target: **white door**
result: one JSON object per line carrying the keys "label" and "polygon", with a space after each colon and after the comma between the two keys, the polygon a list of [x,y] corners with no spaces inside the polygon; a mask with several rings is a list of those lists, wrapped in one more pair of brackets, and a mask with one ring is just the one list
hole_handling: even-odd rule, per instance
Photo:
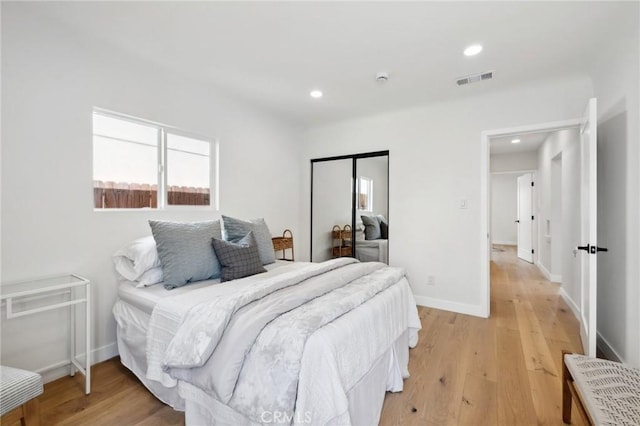
{"label": "white door", "polygon": [[597,302],[597,251],[605,251],[597,246],[597,159],[596,155],[597,143],[597,105],[596,98],[591,98],[587,106],[580,129],[581,173],[581,246],[577,247],[580,258],[581,306],[581,336],[584,353],[592,357],[596,357],[596,324]]}
{"label": "white door", "polygon": [[517,226],[517,253],[518,257],[528,262],[533,263],[533,177],[532,173],[526,173],[517,178],[517,218],[516,222]]}

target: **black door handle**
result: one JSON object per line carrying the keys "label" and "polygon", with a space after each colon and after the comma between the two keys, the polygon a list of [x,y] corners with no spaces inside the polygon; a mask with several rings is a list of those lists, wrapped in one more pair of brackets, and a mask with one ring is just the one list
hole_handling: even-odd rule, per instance
{"label": "black door handle", "polygon": [[516,223],[520,223],[520,221],[518,220],[513,221]]}
{"label": "black door handle", "polygon": [[591,254],[595,254],[598,252],[607,252],[608,250],[609,249],[605,248],[594,246],[588,244],[585,246],[577,246],[577,249],[586,251]]}

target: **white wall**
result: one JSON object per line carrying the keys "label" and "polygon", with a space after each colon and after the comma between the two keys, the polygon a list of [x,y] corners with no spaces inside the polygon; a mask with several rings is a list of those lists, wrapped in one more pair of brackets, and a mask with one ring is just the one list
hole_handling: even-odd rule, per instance
{"label": "white wall", "polygon": [[562,282],[563,244],[563,231],[572,224],[565,224],[563,220],[563,200],[567,199],[572,200],[572,195],[563,192],[563,173],[562,152],[551,159],[550,174],[550,219],[541,222],[539,239],[545,243],[550,245],[550,262],[549,269],[550,275],[549,279],[555,282]]}
{"label": "white wall", "polygon": [[490,172],[493,173],[499,172],[522,171],[536,170],[537,168],[538,157],[536,151],[526,151],[524,152],[520,152],[500,154],[491,154],[490,159]]}
{"label": "white wall", "polygon": [[[115,325],[111,312],[116,296],[116,282],[110,257],[117,248],[132,238],[149,234],[148,219],[199,220],[219,217],[219,213],[211,210],[191,210],[122,212],[94,212],[92,206],[92,146],[91,111],[96,106],[172,125],[207,136],[216,137],[220,140],[221,213],[242,218],[263,216],[276,236],[285,228],[293,229],[298,254],[298,238],[302,230],[298,210],[301,203],[299,177],[309,165],[301,163],[300,132],[295,126],[209,88],[158,69],[39,17],[34,11],[38,3],[2,3],[2,281],[9,281],[72,271],[91,279],[94,307],[93,313],[95,360],[115,354]],[[36,370],[67,358],[66,314],[61,310],[35,317],[2,322],[2,363]],[[277,173],[272,172],[275,164],[286,165]]]}
{"label": "white wall", "polygon": [[506,244],[515,245],[517,242],[517,224],[514,222],[517,218],[517,179],[522,173],[499,173],[490,175],[491,185],[490,191],[491,201],[491,227],[490,232],[493,244]]}
{"label": "white wall", "polygon": [[[480,315],[484,311],[481,305],[480,262],[480,236],[480,143],[482,131],[579,117],[591,93],[590,81],[585,77],[578,77],[546,82],[502,92],[495,92],[482,97],[451,101],[312,128],[305,135],[305,159],[386,149],[390,149],[390,209],[393,231],[390,241],[390,264],[405,267],[417,300],[420,304]],[[308,174],[303,185],[303,199],[309,199]],[[435,276],[435,286],[427,286],[428,275]],[[468,200],[468,209],[459,209],[461,199]],[[301,215],[308,218],[308,207]]]}
{"label": "white wall", "polygon": [[640,368],[640,257],[638,249],[640,238],[640,148],[640,110],[639,106],[640,88],[640,43],[639,26],[640,4],[635,3],[635,14],[630,14],[628,19],[634,20],[633,31],[624,34],[601,53],[592,70],[593,85],[598,104],[598,245],[609,249],[608,253],[598,255],[598,331],[601,338],[599,343],[610,356],[616,356],[628,363]]}
{"label": "white wall", "polygon": [[[580,157],[579,130],[575,128],[553,132],[547,137],[539,150],[539,165],[537,182],[539,199],[539,225],[540,239],[538,263],[549,279],[549,275],[561,275],[562,287],[573,304],[575,310],[580,306],[579,257],[574,257],[572,251],[580,242]],[[546,234],[546,221],[550,221],[551,235]],[[560,194],[554,192],[558,183],[560,183]],[[562,163],[554,164],[554,159]],[[560,172],[560,177],[554,174]]]}

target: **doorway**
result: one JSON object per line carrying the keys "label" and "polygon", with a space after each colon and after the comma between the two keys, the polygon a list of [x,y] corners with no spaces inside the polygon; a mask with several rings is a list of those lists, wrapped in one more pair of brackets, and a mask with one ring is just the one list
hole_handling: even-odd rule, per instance
{"label": "doorway", "polygon": [[[486,236],[481,242],[481,279],[482,305],[484,316],[489,318],[490,312],[490,272],[489,265],[492,239],[490,222],[491,218],[490,204],[491,194],[490,189],[491,157],[492,144],[500,140],[505,143],[511,143],[516,139],[521,139],[525,135],[554,132],[567,129],[579,129],[582,119],[575,119],[525,126],[492,130],[482,132],[481,141],[481,235]],[[540,245],[540,232],[534,229],[534,246]],[[537,264],[537,254],[534,247],[534,256],[532,260]],[[534,206],[536,201],[534,195]]]}
{"label": "doorway", "polygon": [[[584,353],[595,357],[597,334],[596,324],[597,316],[597,253],[608,249],[597,246],[597,99],[591,98],[581,119],[482,132],[481,147],[482,157],[481,165],[482,177],[481,200],[482,230],[487,232],[487,240],[481,242],[482,274],[481,279],[486,281],[481,288],[486,315],[490,315],[489,245],[491,238],[489,231],[487,198],[489,191],[487,184],[489,146],[492,141],[501,137],[514,137],[514,144],[520,135],[546,131],[550,133],[539,150],[540,179],[544,184],[540,193],[544,195],[545,201],[538,204],[545,209],[539,219],[546,225],[544,238],[553,242],[553,230],[561,223],[561,241],[559,249],[562,259],[562,285],[560,292],[579,319]],[[550,247],[545,246],[544,264],[551,270],[551,257],[554,253]],[[550,188],[554,182],[560,182],[560,196]],[[551,201],[560,198],[560,207],[551,208]],[[539,267],[548,279],[550,274],[548,269]],[[538,232],[538,239],[542,239],[543,232]]]}

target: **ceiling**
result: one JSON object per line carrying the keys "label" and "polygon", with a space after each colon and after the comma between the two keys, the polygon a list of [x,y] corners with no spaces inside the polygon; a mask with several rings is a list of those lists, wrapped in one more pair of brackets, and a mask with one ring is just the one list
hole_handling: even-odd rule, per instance
{"label": "ceiling", "polygon": [[[100,40],[183,76],[231,93],[304,125],[405,108],[446,99],[473,96],[534,81],[583,74],[590,68],[598,53],[614,40],[618,33],[638,24],[638,3],[584,2],[479,2],[47,2],[22,4],[28,11],[72,28],[88,41]],[[455,84],[455,78],[488,70],[495,71],[493,80],[460,87]],[[463,57],[462,50],[472,43],[481,43],[485,50],[476,57]],[[376,83],[375,74],[386,70],[391,77],[385,85]],[[322,99],[310,99],[309,92],[317,87],[325,93]]]}
{"label": "ceiling", "polygon": [[[495,137],[490,139],[490,155],[499,154],[505,154],[519,152],[526,152],[537,151],[551,132],[541,132],[539,133],[532,133],[517,135],[512,135],[501,137]],[[519,139],[521,141],[515,144],[511,142],[515,139]]]}

